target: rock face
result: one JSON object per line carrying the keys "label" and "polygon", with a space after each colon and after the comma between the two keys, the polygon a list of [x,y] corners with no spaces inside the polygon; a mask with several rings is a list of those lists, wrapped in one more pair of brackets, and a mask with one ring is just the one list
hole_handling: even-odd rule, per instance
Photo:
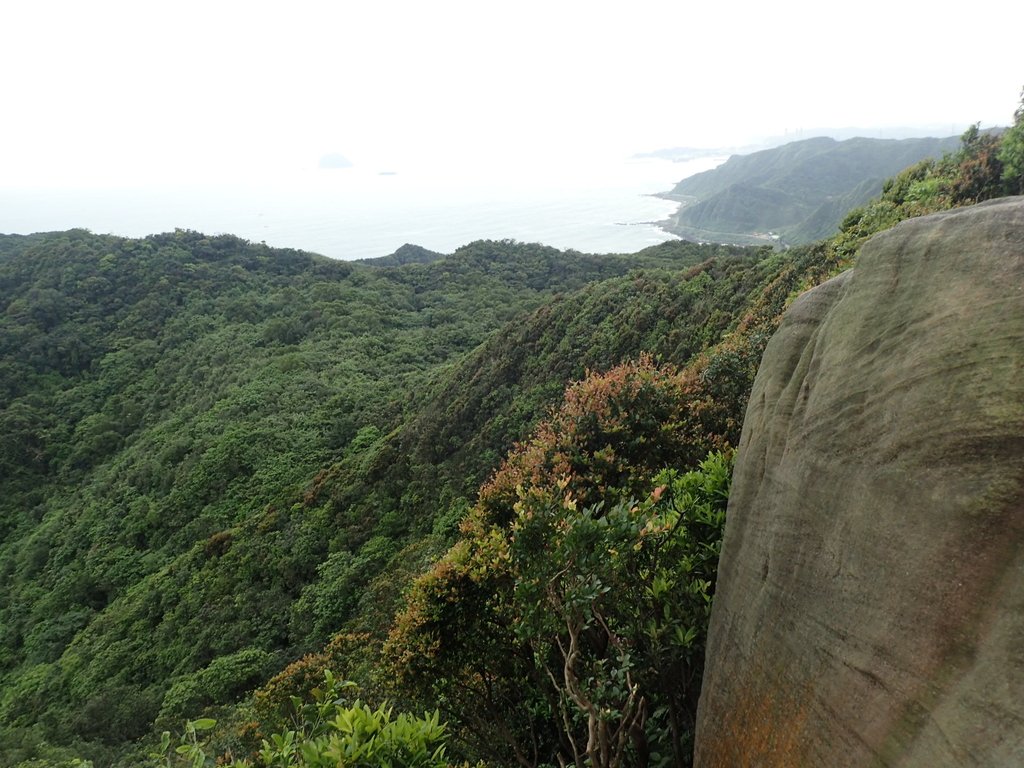
{"label": "rock face", "polygon": [[855,268],[806,294],[794,304],[765,352],[746,417],[734,481],[707,652],[707,664],[698,721],[696,764],[700,768],[799,766],[1024,766],[1024,198],[1008,198],[967,209],[907,221],[867,243]]}

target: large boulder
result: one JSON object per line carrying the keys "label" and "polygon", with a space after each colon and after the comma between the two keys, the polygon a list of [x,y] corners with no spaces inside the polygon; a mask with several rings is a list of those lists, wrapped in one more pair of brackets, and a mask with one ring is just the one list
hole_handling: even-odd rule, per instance
{"label": "large boulder", "polygon": [[1024,198],[1010,198],[905,222],[868,242],[856,267],[795,301],[765,353],[751,396],[738,455],[708,643],[706,671],[698,720],[696,764],[700,768],[795,766],[1024,766]]}

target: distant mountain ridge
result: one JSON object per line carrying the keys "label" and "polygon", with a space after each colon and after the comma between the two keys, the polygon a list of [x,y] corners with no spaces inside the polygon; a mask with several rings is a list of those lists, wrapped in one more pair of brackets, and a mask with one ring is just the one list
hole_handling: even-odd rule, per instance
{"label": "distant mountain ridge", "polygon": [[717,168],[689,177],[661,196],[684,204],[663,226],[667,230],[687,240],[751,244],[773,242],[789,245],[814,241],[834,233],[846,212],[879,194],[883,180],[924,159],[956,150],[960,138],[875,139],[862,137],[838,141],[825,137],[817,137],[746,155],[736,155]]}

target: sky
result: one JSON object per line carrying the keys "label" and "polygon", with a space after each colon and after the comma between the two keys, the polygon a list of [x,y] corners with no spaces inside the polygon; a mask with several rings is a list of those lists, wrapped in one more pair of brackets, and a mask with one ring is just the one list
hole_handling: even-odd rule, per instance
{"label": "sky", "polygon": [[807,137],[813,128],[858,126],[884,137],[887,126],[923,126],[946,136],[978,121],[984,126],[1011,124],[1024,82],[1023,3],[986,9],[942,0],[863,0],[841,4],[787,0],[693,2],[569,0],[371,0],[308,1],[148,0],[9,0],[0,6],[3,118],[0,122],[0,186],[87,186],[249,178],[316,166],[321,156],[338,153],[364,169],[397,170],[413,164],[503,164],[517,169],[554,159],[586,163],[593,158],[680,146],[735,146],[778,135]]}

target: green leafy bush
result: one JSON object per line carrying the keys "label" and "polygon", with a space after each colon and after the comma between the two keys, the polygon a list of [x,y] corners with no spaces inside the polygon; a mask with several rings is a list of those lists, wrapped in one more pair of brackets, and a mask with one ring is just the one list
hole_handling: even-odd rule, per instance
{"label": "green leafy bush", "polygon": [[999,159],[1002,164],[1003,170],[1002,178],[1008,194],[1024,194],[1024,89],[1022,88],[1021,101],[1014,114],[1014,125],[1003,134],[999,155]]}
{"label": "green leafy bush", "polygon": [[[436,711],[419,717],[403,713],[396,715],[391,705],[383,704],[374,708],[358,700],[347,703],[344,696],[355,684],[338,680],[327,670],[322,688],[314,689],[311,702],[293,698],[296,727],[271,735],[262,741],[262,747],[253,760],[239,759],[218,760],[216,764],[239,768],[416,768],[446,768],[445,726]],[[211,718],[187,722],[177,746],[171,751],[171,733],[164,732],[159,746],[150,756],[152,768],[201,768],[215,763],[201,734],[212,730],[216,724]]]}
{"label": "green leafy bush", "polygon": [[515,583],[512,600],[517,610],[516,634],[533,650],[535,662],[555,692],[563,733],[577,765],[613,766],[653,760],[655,764],[682,765],[688,760],[703,666],[704,648],[730,485],[731,459],[717,452],[702,462],[698,470],[682,474],[668,469],[654,478],[654,489],[644,501],[578,509],[573,495],[523,494],[509,536],[509,555]]}

